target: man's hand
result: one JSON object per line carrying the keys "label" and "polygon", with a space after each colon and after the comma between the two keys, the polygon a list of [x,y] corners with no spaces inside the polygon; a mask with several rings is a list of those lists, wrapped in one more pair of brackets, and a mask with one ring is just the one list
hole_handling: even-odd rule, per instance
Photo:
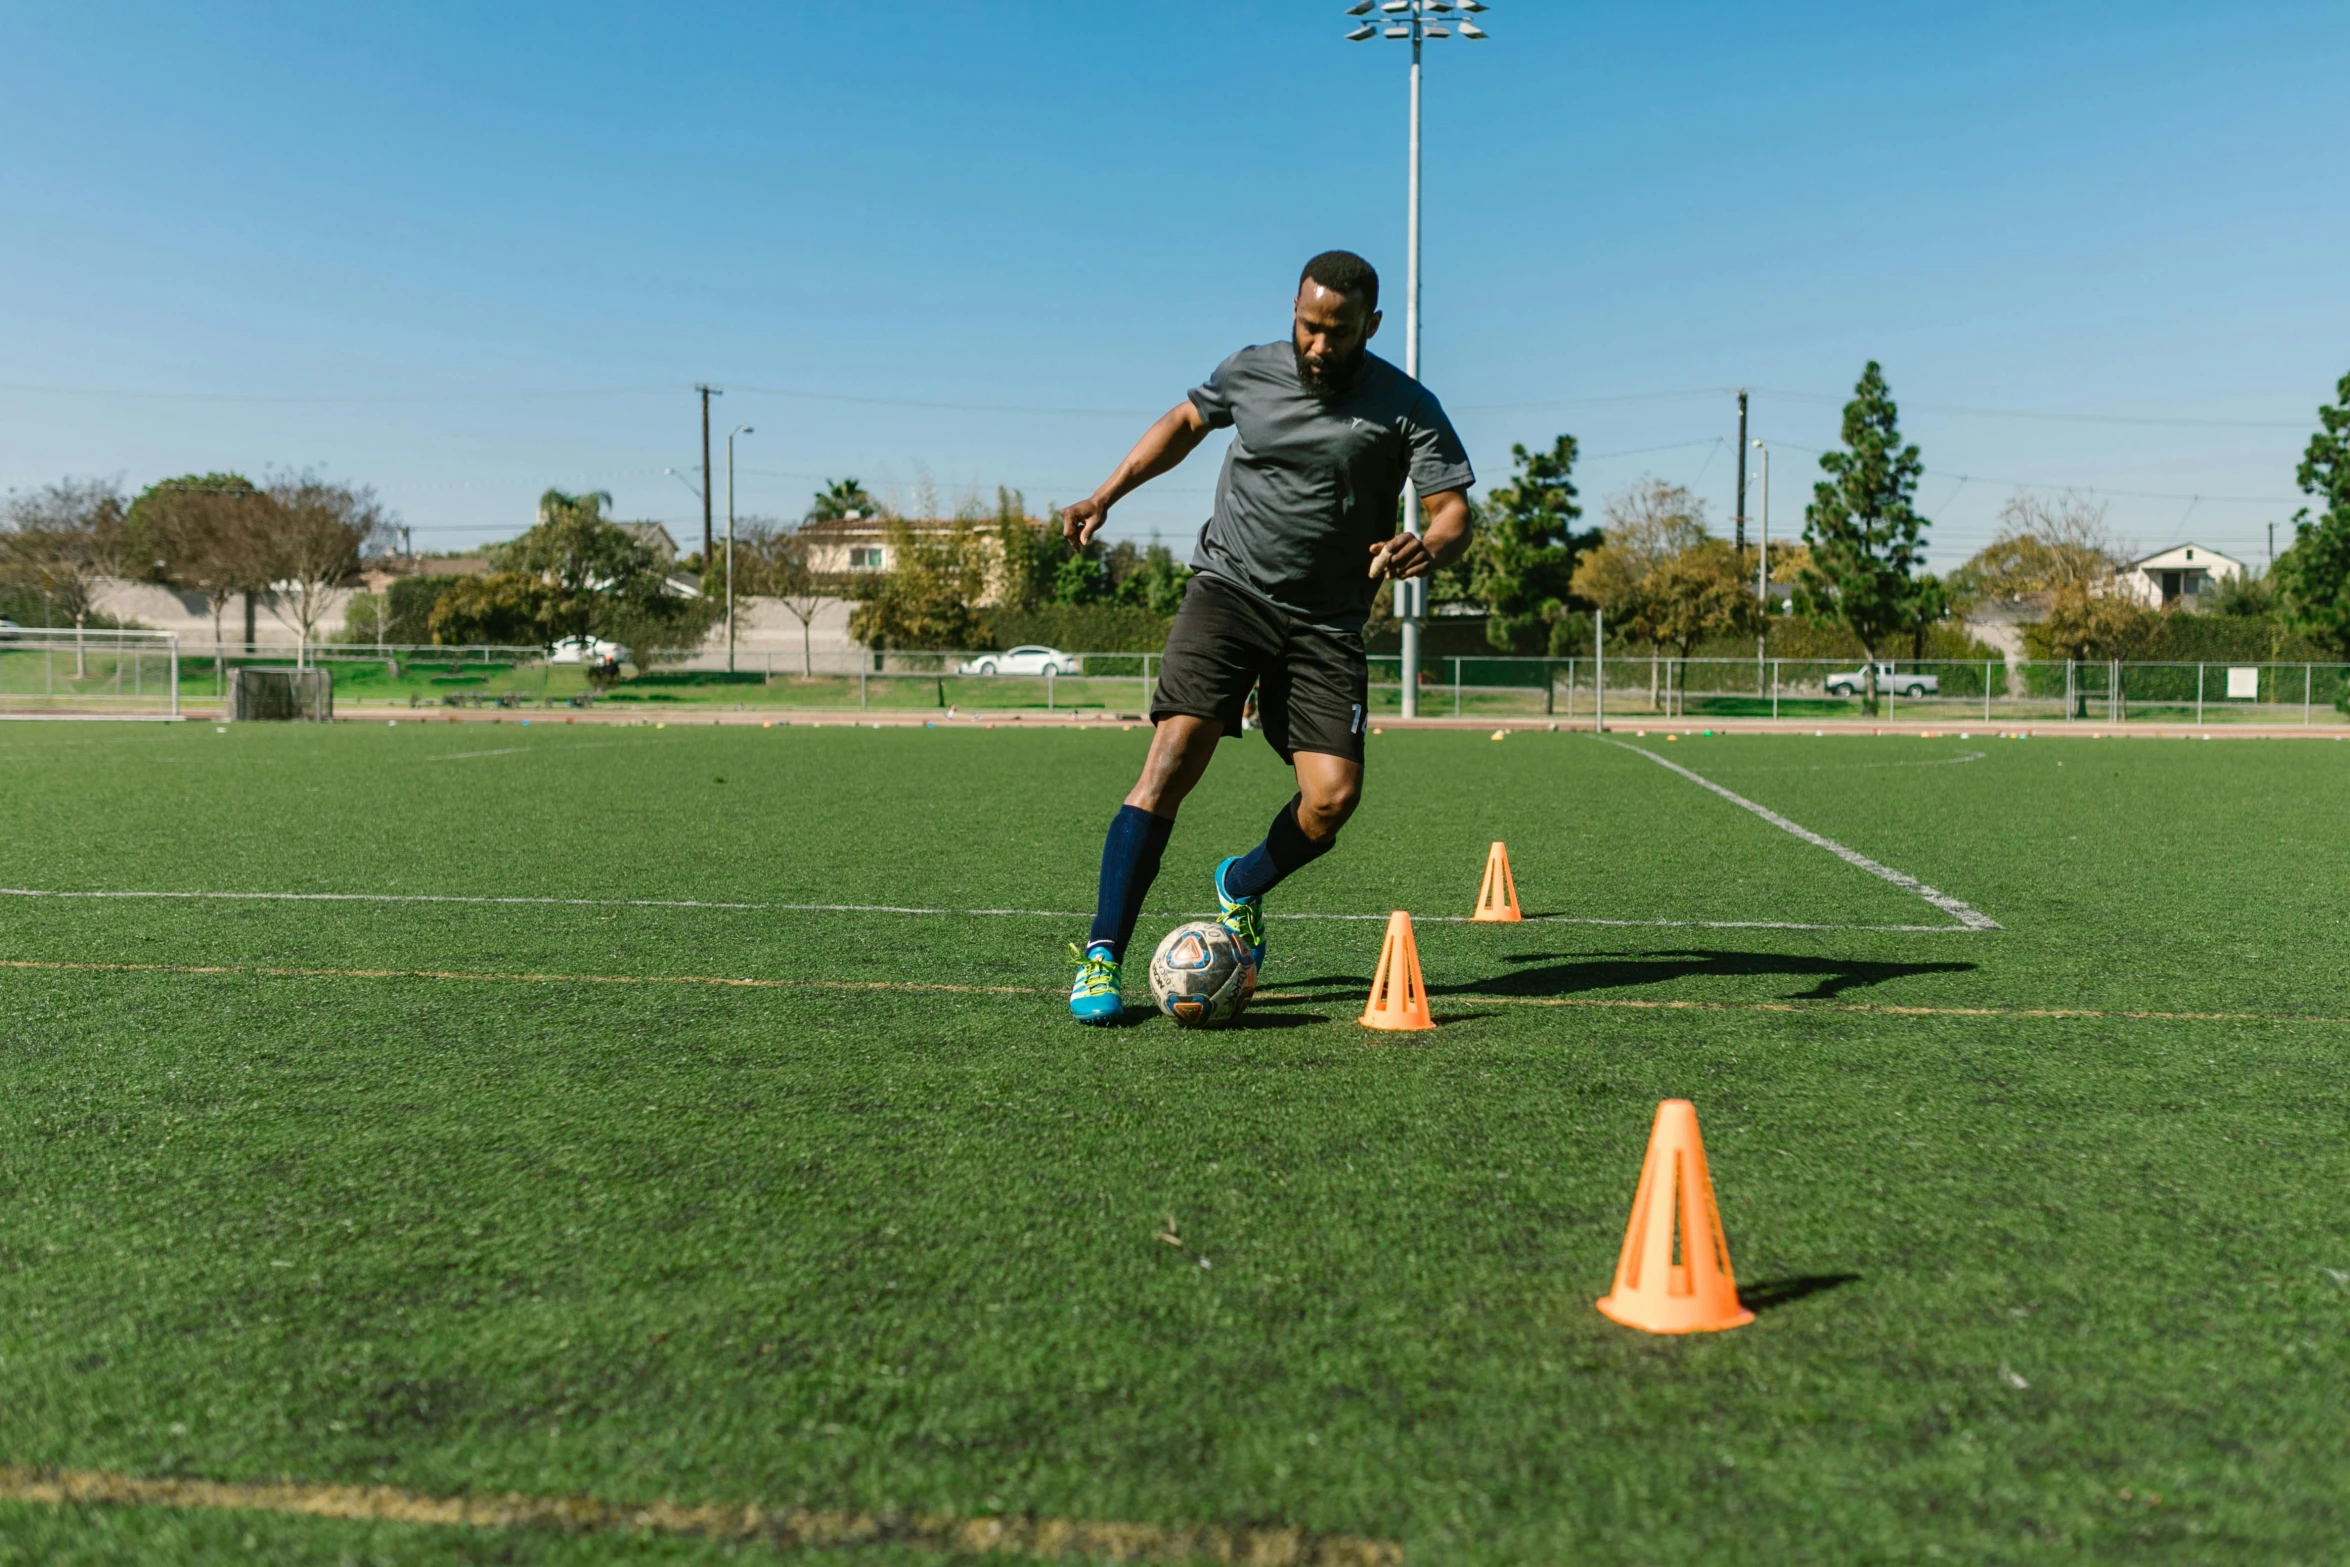
{"label": "man's hand", "polygon": [[1370,574],[1371,578],[1409,579],[1427,576],[1462,553],[1470,541],[1470,515],[1465,490],[1448,490],[1423,498],[1422,509],[1427,523],[1424,537],[1402,532],[1371,546]]}
{"label": "man's hand", "polygon": [[1437,562],[1420,537],[1406,532],[1370,546],[1372,556],[1369,575],[1373,579],[1407,579],[1426,576],[1434,570]]}
{"label": "man's hand", "polygon": [[1088,546],[1106,525],[1110,510],[1109,503],[1090,497],[1064,509],[1061,514],[1064,539],[1080,548]]}

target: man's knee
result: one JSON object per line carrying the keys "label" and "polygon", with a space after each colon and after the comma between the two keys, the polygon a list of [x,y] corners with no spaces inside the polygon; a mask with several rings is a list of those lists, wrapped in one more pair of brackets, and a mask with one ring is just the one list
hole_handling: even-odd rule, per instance
{"label": "man's knee", "polygon": [[1179,714],[1159,722],[1138,780],[1125,802],[1158,815],[1171,816],[1203,773],[1221,734],[1220,724]]}
{"label": "man's knee", "polygon": [[1295,811],[1299,825],[1309,838],[1321,843],[1333,838],[1354,812],[1360,800],[1361,780],[1359,776],[1341,776],[1301,782],[1300,798]]}

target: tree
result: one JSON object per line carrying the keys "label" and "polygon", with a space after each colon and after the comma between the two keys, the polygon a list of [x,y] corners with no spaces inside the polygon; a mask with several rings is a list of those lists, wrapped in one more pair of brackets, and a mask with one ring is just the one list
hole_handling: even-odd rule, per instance
{"label": "tree", "polygon": [[40,603],[44,620],[53,625],[60,616],[79,628],[86,624],[104,582],[126,574],[129,542],[125,501],[113,481],[67,479],[22,495],[12,495],[0,511],[0,585]]}
{"label": "tree", "polygon": [[2337,402],[2319,409],[2320,428],[2310,439],[2295,477],[2302,491],[2323,503],[2314,521],[2306,507],[2295,515],[2296,541],[2276,559],[2270,574],[2287,622],[2350,657],[2350,375],[2345,375],[2337,385]]}
{"label": "tree", "polygon": [[428,625],[430,639],[437,645],[480,645],[523,646],[552,642],[549,629],[555,617],[556,594],[543,580],[522,572],[504,571],[452,579],[434,603]]}
{"label": "tree", "polygon": [[1686,662],[1696,645],[1706,638],[1751,630],[1758,622],[1758,611],[1739,556],[1729,542],[1706,537],[1646,572],[1631,606],[1626,632],[1674,652],[1680,667],[1679,689],[1686,690]]}
{"label": "tree", "polygon": [[810,543],[795,530],[781,529],[762,518],[738,528],[736,574],[738,592],[774,598],[803,628],[803,675],[812,675],[812,618],[831,599],[812,564]]}
{"label": "tree", "polygon": [[1864,711],[1877,711],[1876,661],[1880,647],[1915,623],[1920,592],[1917,574],[1923,563],[1927,523],[1911,506],[1923,466],[1916,446],[1901,444],[1895,406],[1878,362],[1869,361],[1844,412],[1841,435],[1845,449],[1828,451],[1819,459],[1825,475],[1806,510],[1805,538],[1812,556],[1797,585],[1797,608],[1814,620],[1844,624],[1864,649]]}
{"label": "tree", "polygon": [[519,537],[489,552],[496,571],[488,577],[468,579],[447,590],[431,611],[435,641],[551,641],[574,637],[609,638],[635,649],[642,668],[653,648],[697,645],[723,612],[723,604],[708,596],[688,596],[671,591],[661,559],[637,533],[607,516],[612,497],[602,492],[574,495],[551,489],[542,495],[536,524]]}
{"label": "tree", "polygon": [[1611,619],[1635,613],[1643,580],[1663,563],[1711,537],[1704,519],[1704,504],[1686,488],[1649,477],[1605,502],[1606,521],[1598,546],[1583,553],[1571,578],[1573,595],[1602,609]]}
{"label": "tree", "polygon": [[855,477],[835,481],[827,480],[823,489],[816,494],[805,520],[813,522],[848,520],[881,517],[885,512]]}
{"label": "tree", "polygon": [[214,628],[216,647],[221,643],[221,617],[227,602],[241,593],[245,600],[245,643],[254,641],[256,599],[272,582],[270,498],[239,473],[210,473],[166,479],[151,486],[132,502],[127,520],[131,561],[146,568],[135,573],[158,582],[194,588],[204,595]]}
{"label": "tree", "polygon": [[2160,632],[2163,618],[2136,600],[2121,594],[2092,592],[2086,584],[2072,584],[2058,590],[2044,619],[2022,628],[2026,651],[2035,659],[2076,661],[2142,658],[2147,655]]}
{"label": "tree", "polygon": [[2025,490],[2010,497],[2000,510],[2001,525],[1993,540],[1955,572],[1949,585],[1954,598],[2016,602],[2044,598],[2076,586],[2088,591],[2104,585],[2120,562],[2120,552],[2106,524],[2107,506],[2070,492],[2049,498]]}
{"label": "tree", "polygon": [[363,553],[389,531],[390,519],[368,488],[330,483],[309,474],[277,478],[268,489],[270,532],[268,555],[273,568],[271,613],[297,633],[298,665],[303,663],[334,591],[358,579]]}
{"label": "tree", "polygon": [[1155,542],[1139,549],[1132,541],[1121,541],[1105,558],[1109,602],[1121,607],[1146,610],[1155,615],[1172,616],[1181,605],[1193,573],[1189,567],[1178,562],[1169,548]]}
{"label": "tree", "polygon": [[1530,451],[1521,444],[1511,448],[1515,469],[1511,484],[1489,490],[1479,511],[1476,534],[1468,556],[1470,596],[1487,609],[1486,639],[1499,650],[1563,655],[1581,636],[1568,621],[1578,604],[1573,581],[1580,559],[1601,544],[1601,532],[1577,533],[1572,526],[1582,515],[1570,476],[1579,447],[1575,437],[1561,433],[1548,451]]}
{"label": "tree", "polygon": [[968,647],[979,625],[975,605],[986,585],[985,550],[975,529],[960,523],[946,537],[918,536],[901,520],[892,520],[887,531],[889,569],[857,584],[857,606],[850,616],[850,633],[874,649]]}

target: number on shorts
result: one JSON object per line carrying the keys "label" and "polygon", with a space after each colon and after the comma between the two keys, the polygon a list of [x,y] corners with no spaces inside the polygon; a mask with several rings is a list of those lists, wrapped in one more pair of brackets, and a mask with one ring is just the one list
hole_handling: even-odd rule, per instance
{"label": "number on shorts", "polygon": [[1364,708],[1363,704],[1353,704],[1351,708],[1352,718],[1350,733],[1359,734],[1363,731]]}

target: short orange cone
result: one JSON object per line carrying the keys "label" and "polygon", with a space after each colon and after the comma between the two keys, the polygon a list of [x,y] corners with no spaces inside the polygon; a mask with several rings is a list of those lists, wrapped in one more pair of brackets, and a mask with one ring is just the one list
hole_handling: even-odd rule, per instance
{"label": "short orange cone", "polygon": [[1662,1334],[1716,1331],[1751,1323],[1754,1314],[1740,1305],[1693,1105],[1685,1099],[1669,1099],[1659,1105],[1612,1292],[1595,1303],[1604,1315],[1631,1328]]}
{"label": "short orange cone", "polygon": [[1412,1031],[1436,1027],[1427,1007],[1425,988],[1409,913],[1399,910],[1391,913],[1365,1012],[1359,1020],[1362,1026],[1385,1031]]}
{"label": "short orange cone", "polygon": [[1491,846],[1476,906],[1472,916],[1473,922],[1517,922],[1524,919],[1516,895],[1513,876],[1504,843],[1496,841]]}

